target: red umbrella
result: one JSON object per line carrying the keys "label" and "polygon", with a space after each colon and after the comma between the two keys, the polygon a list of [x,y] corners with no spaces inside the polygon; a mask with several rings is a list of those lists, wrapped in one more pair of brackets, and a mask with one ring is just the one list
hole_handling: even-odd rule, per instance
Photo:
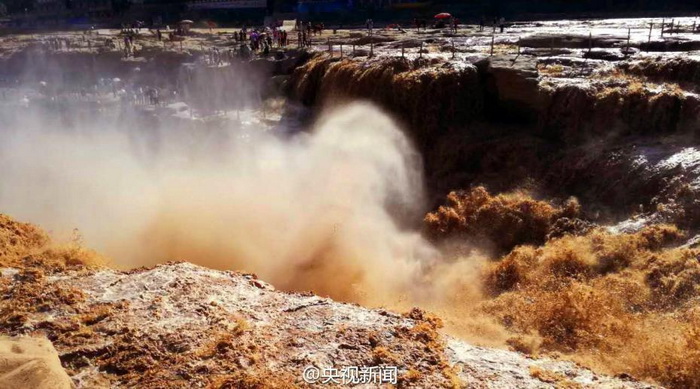
{"label": "red umbrella", "polygon": [[433,17],[436,19],[445,19],[450,18],[453,16],[449,13],[440,13],[436,15]]}

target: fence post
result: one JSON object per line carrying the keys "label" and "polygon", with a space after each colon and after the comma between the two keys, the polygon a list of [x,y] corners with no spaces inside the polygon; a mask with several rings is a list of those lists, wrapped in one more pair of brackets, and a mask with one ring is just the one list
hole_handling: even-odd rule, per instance
{"label": "fence post", "polygon": [[521,37],[519,37],[517,44],[517,56],[519,57],[521,53]]}
{"label": "fence post", "polygon": [[665,19],[662,19],[661,28],[661,37],[665,36],[664,35]]}
{"label": "fence post", "polygon": [[405,46],[402,42],[401,49],[401,54],[402,60],[405,56]]}
{"label": "fence post", "polygon": [[370,44],[370,53],[369,57],[372,58],[373,56],[373,41],[371,41]]}
{"label": "fence post", "polygon": [[422,40],[420,44],[419,54],[419,58],[422,58],[423,44]]}
{"label": "fence post", "polygon": [[650,43],[652,34],[653,26],[653,22],[651,22],[650,25],[648,39],[648,43]]}
{"label": "fence post", "polygon": [[494,54],[494,46],[495,34],[492,34],[491,44],[490,51],[490,56],[493,56]]}
{"label": "fence post", "polygon": [[352,54],[354,58],[355,55],[355,44],[353,44],[352,47]]}
{"label": "fence post", "polygon": [[329,51],[331,54],[332,57],[332,48],[330,40],[330,38],[327,39],[327,40]]}
{"label": "fence post", "polygon": [[452,59],[456,58],[455,57],[455,49],[454,40],[452,40]]}
{"label": "fence post", "polygon": [[340,47],[340,57],[342,60],[343,56],[343,46],[341,42]]}
{"label": "fence post", "polygon": [[628,28],[628,36],[626,46],[625,56],[629,54],[630,47],[631,29],[632,28]]}
{"label": "fence post", "polygon": [[674,31],[675,22],[675,19],[672,19],[670,31],[672,35]]}
{"label": "fence post", "polygon": [[593,32],[589,31],[589,42],[588,53],[590,54],[592,50],[592,33]]}

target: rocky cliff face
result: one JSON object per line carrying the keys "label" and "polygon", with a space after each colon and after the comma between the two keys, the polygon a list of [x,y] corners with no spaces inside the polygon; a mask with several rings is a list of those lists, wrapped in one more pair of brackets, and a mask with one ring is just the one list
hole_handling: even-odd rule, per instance
{"label": "rocky cliff face", "polygon": [[[700,127],[696,119],[700,103],[696,95],[685,89],[664,82],[693,81],[697,62],[676,60],[663,66],[647,61],[626,62],[613,69],[604,61],[580,62],[573,60],[556,61],[529,55],[502,55],[491,57],[473,57],[468,64],[438,58],[428,59],[380,58],[368,60],[329,58],[324,54],[319,55],[294,71],[291,84],[292,93],[305,104],[322,104],[342,98],[359,98],[371,100],[393,113],[408,125],[420,146],[452,130],[468,137],[493,137],[480,128],[482,122],[517,123],[522,132],[572,144],[582,143],[594,136],[620,136],[636,134],[658,134],[695,131]],[[655,83],[635,76],[652,76]]]}
{"label": "rocky cliff face", "polygon": [[[700,129],[700,100],[695,92],[695,71],[698,61],[689,56],[660,62],[644,55],[640,58],[592,59],[593,51],[560,56],[538,52],[542,37],[521,40],[522,54],[487,55],[472,54],[459,61],[435,54],[428,58],[396,57],[396,52],[387,51],[374,58],[331,58],[325,53],[318,54],[303,66],[296,69],[289,84],[291,93],[305,104],[319,106],[345,99],[367,99],[377,103],[403,123],[424,157],[428,186],[436,204],[447,191],[484,183],[497,192],[535,184],[538,190],[557,196],[574,195],[585,198],[584,204],[613,203],[605,194],[615,192],[614,202],[650,208],[665,186],[657,181],[658,175],[648,175],[635,167],[637,144],[652,145],[663,137],[662,144],[679,144],[694,140]],[[558,44],[569,50],[581,50],[581,42],[561,38]],[[610,41],[595,40],[595,45],[610,55]],[[623,181],[636,190],[626,190],[618,184]],[[663,173],[664,179],[672,180],[669,174]]]}

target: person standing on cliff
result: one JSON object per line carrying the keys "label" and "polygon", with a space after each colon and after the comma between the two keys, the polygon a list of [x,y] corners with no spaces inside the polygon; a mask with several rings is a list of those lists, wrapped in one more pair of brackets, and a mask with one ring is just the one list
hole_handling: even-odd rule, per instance
{"label": "person standing on cliff", "polygon": [[129,36],[124,36],[124,56],[127,57],[129,56],[130,48],[130,41],[128,37]]}

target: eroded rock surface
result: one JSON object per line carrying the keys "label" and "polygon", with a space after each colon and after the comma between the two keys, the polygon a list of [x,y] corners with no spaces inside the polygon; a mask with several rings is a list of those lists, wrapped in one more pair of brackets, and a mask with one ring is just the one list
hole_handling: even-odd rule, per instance
{"label": "eroded rock surface", "polygon": [[143,388],[246,387],[314,387],[302,380],[305,367],[398,366],[398,387],[555,387],[569,382],[593,386],[641,388],[649,385],[600,376],[567,362],[529,359],[515,352],[474,347],[439,333],[440,321],[417,309],[402,315],[379,309],[370,310],[355,305],[339,303],[310,294],[290,294],[281,292],[251,275],[212,270],[185,263],[170,263],[153,268],[123,272],[105,269],[49,273],[39,268],[23,269],[5,268],[0,279],[3,311],[11,307],[14,319],[2,321],[2,332],[11,335],[44,333],[54,342],[62,361],[78,387],[139,387]]}

